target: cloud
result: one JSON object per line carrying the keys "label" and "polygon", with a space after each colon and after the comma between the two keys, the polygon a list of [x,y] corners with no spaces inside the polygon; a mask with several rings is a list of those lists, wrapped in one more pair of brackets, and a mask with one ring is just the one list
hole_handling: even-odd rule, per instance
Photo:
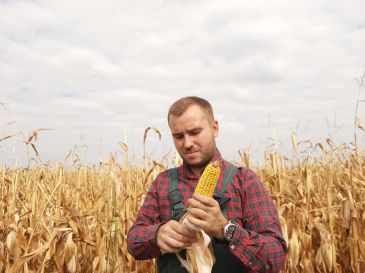
{"label": "cloud", "polygon": [[[110,1],[103,3],[96,1],[67,1],[0,1],[0,101],[9,107],[14,116],[2,115],[2,125],[15,118],[18,128],[11,124],[7,132],[21,130],[26,134],[37,128],[44,127],[53,129],[42,134],[39,140],[41,153],[45,159],[59,159],[66,155],[69,149],[81,142],[88,147],[88,162],[96,162],[99,156],[101,139],[105,155],[118,148],[118,142],[123,138],[126,127],[130,147],[137,155],[141,154],[143,130],[149,126],[159,127],[163,136],[162,142],[151,138],[151,150],[158,154],[172,147],[166,116],[169,105],[181,96],[192,95],[203,96],[211,101],[221,125],[219,144],[224,155],[234,157],[239,149],[253,143],[258,154],[274,130],[280,139],[289,140],[291,130],[298,129],[302,136],[315,139],[325,138],[331,131],[326,120],[336,120],[342,126],[337,134],[339,141],[351,141],[354,110],[357,93],[355,79],[364,71],[365,23],[363,16],[365,2],[337,0],[331,3],[314,1],[257,1],[248,3],[213,1]],[[7,161],[11,158],[8,144],[0,143]]]}

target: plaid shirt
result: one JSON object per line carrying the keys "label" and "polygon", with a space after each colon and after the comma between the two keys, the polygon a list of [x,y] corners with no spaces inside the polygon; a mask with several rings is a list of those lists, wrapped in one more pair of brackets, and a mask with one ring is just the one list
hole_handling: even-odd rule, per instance
{"label": "plaid shirt", "polygon": [[[284,265],[287,249],[282,233],[277,211],[267,190],[254,172],[248,169],[239,168],[234,174],[232,182],[227,185],[225,196],[230,198],[224,212],[226,218],[236,223],[237,227],[232,240],[227,247],[227,251],[231,251],[251,272],[278,272]],[[156,234],[160,225],[171,219],[170,201],[168,197],[169,191],[170,172],[166,171],[159,174],[151,186],[136,219],[128,234],[128,250],[137,259],[148,259],[157,257],[162,254],[156,243]],[[200,177],[193,174],[186,164],[182,164],[178,169],[179,189],[183,197],[185,208],[188,200],[192,195]],[[216,190],[221,191],[224,175],[231,163],[222,159],[218,151],[212,161],[219,159],[221,171]]]}

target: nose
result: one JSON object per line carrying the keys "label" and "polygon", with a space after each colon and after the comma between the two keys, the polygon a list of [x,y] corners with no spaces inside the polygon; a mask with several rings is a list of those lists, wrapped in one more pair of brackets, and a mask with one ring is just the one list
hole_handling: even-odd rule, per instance
{"label": "nose", "polygon": [[184,140],[184,148],[186,149],[190,149],[193,145],[193,140],[190,136],[186,136]]}

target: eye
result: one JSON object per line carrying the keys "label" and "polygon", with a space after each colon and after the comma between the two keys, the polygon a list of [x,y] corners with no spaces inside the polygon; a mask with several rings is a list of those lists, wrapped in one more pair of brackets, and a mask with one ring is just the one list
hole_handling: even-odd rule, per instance
{"label": "eye", "polygon": [[174,135],[174,138],[178,140],[182,139],[183,137],[183,135]]}
{"label": "eye", "polygon": [[197,129],[199,130],[193,130],[191,133],[191,135],[198,135],[201,131],[201,129]]}

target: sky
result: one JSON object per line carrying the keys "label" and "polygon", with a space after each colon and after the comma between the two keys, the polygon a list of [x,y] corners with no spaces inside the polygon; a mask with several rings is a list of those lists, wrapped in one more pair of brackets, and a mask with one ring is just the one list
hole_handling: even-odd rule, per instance
{"label": "sky", "polygon": [[[40,0],[30,1],[0,0],[0,139],[10,135],[14,136],[0,142],[0,164],[20,165],[27,161],[25,141],[35,129],[50,128],[39,132],[35,145],[43,162],[63,161],[71,150],[77,152],[85,163],[92,164],[107,160],[109,154],[115,152],[121,157],[121,142],[125,142],[136,163],[141,162],[144,129],[155,126],[161,133],[161,141],[153,131],[149,131],[146,143],[146,153],[157,160],[175,153],[166,117],[169,106],[180,97],[191,95],[203,97],[211,102],[220,127],[217,143],[222,156],[230,160],[239,160],[238,151],[248,150],[253,159],[260,162],[264,150],[272,148],[273,138],[282,152],[291,155],[291,133],[295,132],[301,141],[323,142],[327,137],[338,143],[353,141],[355,108],[358,95],[357,79],[365,72],[365,0],[254,1],[208,1],[172,0],[98,1],[92,0],[64,1]],[[365,106],[360,104],[357,116],[365,121]],[[363,138],[364,132],[359,131],[359,139]]]}

